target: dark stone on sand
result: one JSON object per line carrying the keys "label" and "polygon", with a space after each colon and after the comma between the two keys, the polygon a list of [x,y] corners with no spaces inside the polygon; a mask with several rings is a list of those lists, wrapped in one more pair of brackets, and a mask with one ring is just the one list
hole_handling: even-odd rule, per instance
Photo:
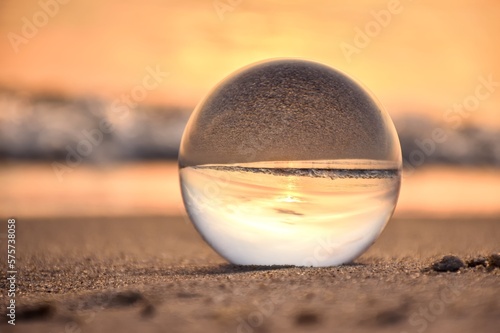
{"label": "dark stone on sand", "polygon": [[461,268],[465,267],[464,263],[459,257],[455,256],[454,256],[449,255],[445,256],[439,261],[432,264],[432,269],[437,272],[456,272]]}
{"label": "dark stone on sand", "polygon": [[318,315],[312,312],[306,311],[300,313],[296,315],[295,320],[296,325],[310,325],[318,323],[320,320]]}
{"label": "dark stone on sand", "polygon": [[41,303],[30,306],[18,309],[16,315],[16,319],[22,321],[43,320],[50,319],[56,312],[56,308],[53,304],[47,303]]}
{"label": "dark stone on sand", "polygon": [[148,303],[142,309],[140,313],[141,317],[146,318],[150,318],[154,316],[156,312],[156,308],[152,304]]}
{"label": "dark stone on sand", "polygon": [[397,323],[403,320],[405,317],[402,312],[403,311],[395,310],[387,310],[382,312],[381,312],[377,315],[375,319],[377,324],[382,325],[392,325]]}
{"label": "dark stone on sand", "polygon": [[489,267],[500,268],[500,253],[495,253],[491,255],[490,255],[488,259],[488,261]]}
{"label": "dark stone on sand", "polygon": [[479,258],[474,258],[469,260],[466,262],[467,266],[467,267],[472,268],[479,266],[483,266],[485,267],[487,266],[487,262],[486,258],[482,257],[477,257]]}
{"label": "dark stone on sand", "polygon": [[115,306],[117,307],[134,305],[143,300],[144,298],[142,294],[138,292],[134,291],[124,291],[113,295],[110,297],[109,306],[111,307]]}

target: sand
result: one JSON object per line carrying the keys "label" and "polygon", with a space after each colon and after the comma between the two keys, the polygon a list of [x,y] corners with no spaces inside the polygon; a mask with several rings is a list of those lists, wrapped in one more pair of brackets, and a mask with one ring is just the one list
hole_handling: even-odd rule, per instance
{"label": "sand", "polygon": [[[425,220],[393,219],[377,242],[353,264],[328,268],[267,267],[241,267],[228,264],[210,249],[201,239],[185,217],[135,217],[137,218],[27,219],[17,218],[18,290],[16,296],[16,326],[6,325],[6,257],[4,244],[1,253],[1,332],[280,332],[500,332],[500,270],[481,266],[442,273],[431,270],[432,263],[449,254],[458,256],[464,261],[489,255],[500,250],[500,222],[498,218],[471,220]],[[0,231],[5,233],[6,222]]]}

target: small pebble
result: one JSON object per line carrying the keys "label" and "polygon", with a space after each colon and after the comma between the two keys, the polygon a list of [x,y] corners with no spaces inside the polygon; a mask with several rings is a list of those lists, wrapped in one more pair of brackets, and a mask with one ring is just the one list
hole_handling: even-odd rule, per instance
{"label": "small pebble", "polygon": [[17,309],[17,318],[23,321],[38,320],[43,320],[51,318],[55,314],[56,310],[55,304],[47,303],[41,303],[30,306]]}
{"label": "small pebble", "polygon": [[312,312],[303,312],[298,314],[295,318],[295,321],[296,325],[308,325],[315,324],[320,321],[318,315]]}
{"label": "small pebble", "polygon": [[440,272],[456,272],[461,268],[465,267],[464,263],[459,257],[455,256],[448,255],[443,257],[440,261],[436,262],[432,265],[432,269],[435,271]]}
{"label": "small pebble", "polygon": [[131,291],[125,291],[119,292],[110,296],[109,302],[109,306],[114,307],[129,306],[137,304],[138,302],[143,300],[143,296],[140,292],[133,291],[129,290]]}
{"label": "small pebble", "polygon": [[500,253],[495,253],[491,255],[490,255],[488,259],[488,261],[489,267],[498,268],[500,268]]}
{"label": "small pebble", "polygon": [[392,325],[402,321],[405,319],[404,310],[405,309],[395,309],[393,310],[387,310],[379,313],[375,318],[377,324],[380,325]]}
{"label": "small pebble", "polygon": [[154,316],[156,312],[156,308],[152,305],[153,304],[147,303],[142,309],[140,313],[141,317],[145,318],[149,318]]}
{"label": "small pebble", "polygon": [[469,260],[466,262],[467,266],[467,267],[472,268],[479,266],[483,266],[485,267],[487,266],[487,262],[486,258],[482,257],[477,257],[479,258],[474,258]]}

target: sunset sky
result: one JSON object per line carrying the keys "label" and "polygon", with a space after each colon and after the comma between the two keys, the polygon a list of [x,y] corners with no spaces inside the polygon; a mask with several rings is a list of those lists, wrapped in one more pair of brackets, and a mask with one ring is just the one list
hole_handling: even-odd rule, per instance
{"label": "sunset sky", "polygon": [[[192,107],[219,81],[233,71],[250,63],[273,57],[300,57],[321,62],[348,73],[369,87],[392,115],[408,112],[427,113],[439,119],[455,103],[461,103],[476,92],[480,77],[500,83],[500,3],[496,1],[379,1],[262,1],[198,0],[182,1],[154,0],[142,2],[137,0],[84,1],[74,0],[55,6],[56,0],[26,1],[2,0],[0,7],[0,86],[22,90],[59,92],[73,96],[92,95],[114,98],[140,84],[147,73],[146,67],[158,67],[169,74],[157,89],[149,91],[144,103]],[[464,122],[478,122],[487,126],[500,127],[500,87],[497,83],[469,116],[464,116]],[[355,46],[356,51],[347,56],[345,50]],[[360,36],[359,32],[368,30],[368,37]],[[32,23],[36,30],[25,28]]]}

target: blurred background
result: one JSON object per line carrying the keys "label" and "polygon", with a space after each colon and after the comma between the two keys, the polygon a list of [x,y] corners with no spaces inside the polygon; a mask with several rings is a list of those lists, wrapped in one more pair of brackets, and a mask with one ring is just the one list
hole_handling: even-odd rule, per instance
{"label": "blurred background", "polygon": [[500,216],[500,33],[500,2],[491,0],[449,0],[436,2],[401,0],[341,2],[328,1],[172,0],[152,1],[2,0],[0,4],[0,210],[0,216],[31,217],[115,216],[179,215],[184,213],[178,182],[176,159],[183,129],[195,105],[225,76],[247,64],[274,57],[300,57],[320,62],[348,73],[369,87],[393,118],[402,143],[405,171],[400,201],[395,214],[400,217]]}

